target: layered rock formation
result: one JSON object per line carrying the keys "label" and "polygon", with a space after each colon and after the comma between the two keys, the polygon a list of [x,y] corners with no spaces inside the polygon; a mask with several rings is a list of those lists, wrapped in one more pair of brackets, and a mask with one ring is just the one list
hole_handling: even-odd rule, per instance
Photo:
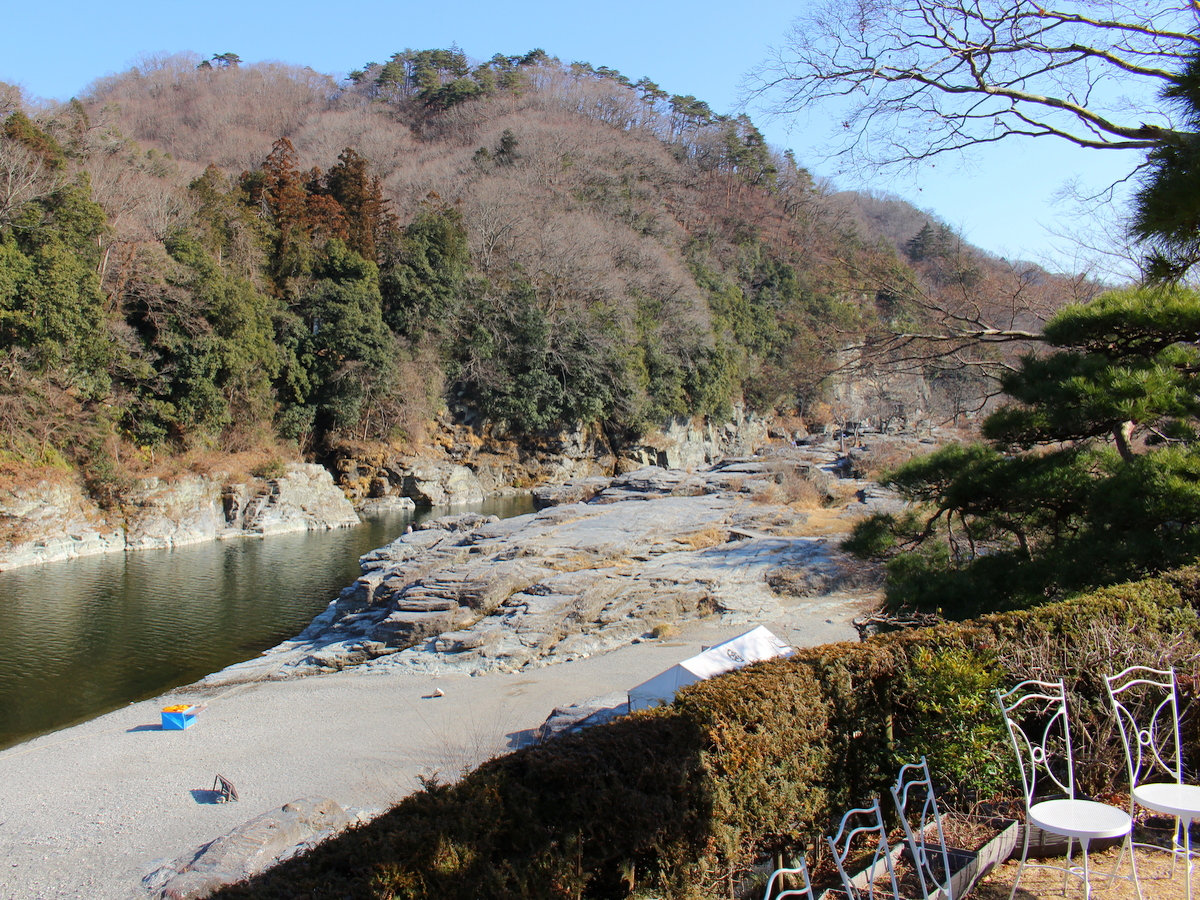
{"label": "layered rock formation", "polygon": [[752,452],[769,441],[765,421],[736,410],[732,420],[719,425],[684,419],[670,420],[658,431],[618,448],[595,426],[519,442],[492,432],[487,424],[444,422],[431,446],[418,456],[392,456],[382,447],[339,450],[330,462],[338,484],[318,465],[292,464],[280,478],[234,481],[219,475],[184,475],[168,480],[148,477],[121,494],[119,508],[102,509],[75,477],[0,490],[0,570],[116,551],[165,548],[223,538],[345,526],[358,523],[354,506],[366,513],[418,506],[437,507],[480,502],[488,497],[588,477],[602,478],[652,465],[692,470],[728,456]]}
{"label": "layered rock formation", "polygon": [[191,475],[171,480],[145,479],[134,488],[119,509],[101,510],[76,482],[42,483],[29,487],[0,492],[0,524],[9,536],[0,550],[0,570],[106,552],[173,547],[216,539],[343,527],[359,523],[357,513],[326,470],[317,465],[293,464],[278,478],[231,482],[218,476]]}
{"label": "layered rock formation", "polygon": [[389,497],[405,497],[424,507],[478,502],[488,496],[586,477],[604,477],[649,466],[693,470],[725,458],[747,455],[763,447],[769,440],[766,421],[738,409],[723,424],[677,417],[635,440],[622,443],[605,435],[598,427],[584,427],[519,442],[497,433],[487,424],[442,422],[435,440],[419,455],[391,455],[378,448],[343,448],[332,463],[339,483],[356,502]]}
{"label": "layered rock formation", "polygon": [[[799,606],[807,617],[822,607],[848,620],[876,586],[874,575],[836,549],[855,516],[895,500],[869,491],[866,483],[843,479],[831,487],[833,454],[816,455],[797,450],[770,459],[730,460],[698,473],[650,467],[600,481],[594,478],[539,492],[540,512],[501,521],[470,514],[437,519],[362,558],[363,575],[298,637],[253,660],[209,677],[210,684],[302,675],[359,666],[476,673],[511,670],[589,655],[667,631],[680,620],[716,615],[745,624],[783,620]],[[795,477],[824,486],[804,509],[780,495],[780,484]],[[832,505],[811,502],[818,495]]]}

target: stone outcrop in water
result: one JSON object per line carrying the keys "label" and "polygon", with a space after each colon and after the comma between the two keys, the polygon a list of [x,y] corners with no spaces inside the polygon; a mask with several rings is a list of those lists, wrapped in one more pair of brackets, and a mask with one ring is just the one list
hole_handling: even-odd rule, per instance
{"label": "stone outcrop in water", "polygon": [[101,510],[75,482],[41,483],[29,488],[9,490],[0,494],[0,525],[9,535],[0,552],[0,570],[106,552],[174,547],[216,539],[334,528],[358,524],[358,515],[326,470],[317,465],[293,464],[277,478],[230,482],[217,476],[190,475],[167,481],[153,478],[140,481],[118,510]]}
{"label": "stone outcrop in water", "polygon": [[[296,639],[207,679],[210,684],[310,674],[356,666],[475,673],[512,670],[586,656],[668,630],[680,620],[718,615],[731,622],[746,624],[782,620],[797,606],[809,617],[823,607],[848,620],[877,585],[874,575],[836,549],[855,516],[867,511],[865,485],[848,479],[839,483],[840,501],[830,508],[805,508],[772,501],[783,479],[808,470],[812,479],[825,483],[830,459],[794,451],[774,459],[731,460],[697,473],[649,467],[599,482],[593,478],[539,493],[540,512],[505,520],[471,515],[440,518],[361,558],[363,575]],[[876,497],[872,505],[894,501]]]}

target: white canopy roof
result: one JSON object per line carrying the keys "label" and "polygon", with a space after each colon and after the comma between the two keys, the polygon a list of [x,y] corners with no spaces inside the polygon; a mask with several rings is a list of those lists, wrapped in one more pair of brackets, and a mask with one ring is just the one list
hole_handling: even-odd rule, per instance
{"label": "white canopy roof", "polygon": [[796,651],[763,626],[758,626],[750,631],[709,648],[703,652],[681,662],[629,691],[629,711],[671,703],[677,690],[685,686],[744,666],[750,663],[771,658],[790,656]]}

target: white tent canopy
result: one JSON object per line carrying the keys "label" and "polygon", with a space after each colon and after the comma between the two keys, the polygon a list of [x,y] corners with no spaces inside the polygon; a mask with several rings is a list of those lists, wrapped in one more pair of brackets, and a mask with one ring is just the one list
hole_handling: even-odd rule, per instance
{"label": "white tent canopy", "polygon": [[710,648],[686,660],[629,690],[629,711],[671,703],[677,690],[685,686],[744,666],[750,663],[771,658],[790,656],[796,651],[762,625]]}

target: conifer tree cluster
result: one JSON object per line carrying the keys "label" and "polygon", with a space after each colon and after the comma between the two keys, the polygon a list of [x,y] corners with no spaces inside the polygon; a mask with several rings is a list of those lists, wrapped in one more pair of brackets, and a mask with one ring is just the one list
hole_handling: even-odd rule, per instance
{"label": "conifer tree cluster", "polygon": [[118,499],[121,473],[240,450],[323,455],[342,442],[377,442],[390,448],[413,448],[450,416],[486,424],[496,434],[534,442],[581,424],[631,436],[672,416],[725,415],[737,401],[763,411],[815,401],[839,344],[878,315],[861,271],[897,259],[892,240],[864,232],[825,202],[794,157],[774,154],[747,116],[722,116],[694,96],[670,96],[647,78],[634,82],[612,68],[561,62],[540,51],[474,63],[454,49],[398,52],[342,81],[276,64],[243,64],[235,53],[167,59],[100,81],[79,101],[34,113],[14,88],[3,93],[0,141],[0,368],[0,463],[79,467],[96,490]]}
{"label": "conifer tree cluster", "polygon": [[[1200,547],[1200,292],[1182,285],[1200,256],[1200,52],[1183,53],[1180,71],[1166,75],[1162,96],[1179,111],[1181,127],[1152,144],[1130,219],[1130,231],[1146,250],[1144,285],[1105,293],[1090,303],[1066,307],[1046,323],[1041,337],[1044,350],[1028,355],[1000,383],[1009,400],[989,415],[981,427],[988,444],[949,447],[900,467],[885,479],[917,506],[905,515],[879,515],[859,525],[847,546],[858,553],[888,560],[890,603],[964,615],[1061,596],[1086,587],[1114,583],[1195,560]],[[906,247],[911,259],[926,258],[938,242],[935,230],[927,226]]]}

